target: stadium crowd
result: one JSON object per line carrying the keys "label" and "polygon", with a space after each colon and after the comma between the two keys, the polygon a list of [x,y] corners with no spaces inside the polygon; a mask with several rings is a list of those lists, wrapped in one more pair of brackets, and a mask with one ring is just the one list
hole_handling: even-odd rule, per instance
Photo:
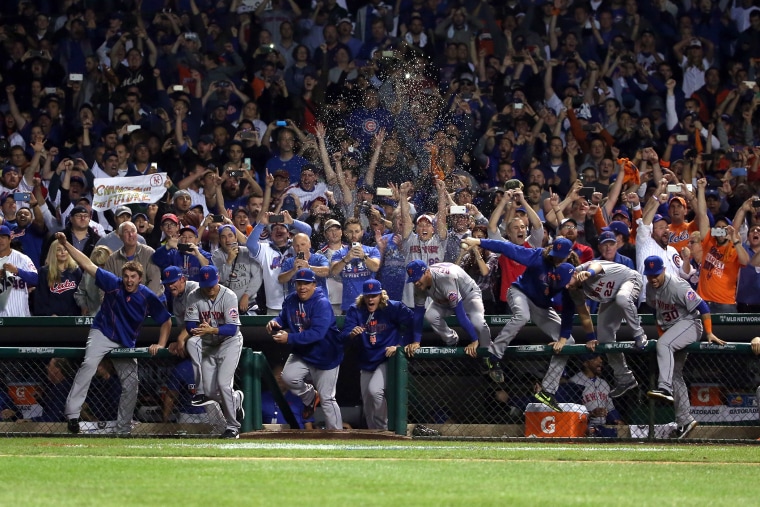
{"label": "stadium crowd", "polygon": [[[458,263],[481,287],[486,314],[509,313],[507,290],[526,269],[514,260],[462,241],[466,237],[498,239],[533,248],[549,248],[560,236],[568,239],[581,264],[596,259],[618,262],[643,273],[647,256],[660,255],[669,273],[687,280],[715,313],[760,312],[760,100],[760,8],[751,0],[476,1],[472,0],[319,0],[104,0],[9,0],[0,5],[0,129],[0,266],[0,316],[95,315],[103,298],[92,276],[83,273],[55,237],[57,231],[97,265],[120,276],[123,265],[137,259],[144,267],[141,281],[172,308],[160,271],[176,265],[187,279],[196,282],[203,267],[214,264],[221,283],[237,295],[240,314],[280,314],[285,297],[295,289],[298,271],[310,267],[337,315],[349,311],[367,279],[379,279],[390,299],[414,307],[413,285],[405,283],[409,261]],[[94,183],[166,172],[165,192],[159,200],[99,210],[92,207]]]}

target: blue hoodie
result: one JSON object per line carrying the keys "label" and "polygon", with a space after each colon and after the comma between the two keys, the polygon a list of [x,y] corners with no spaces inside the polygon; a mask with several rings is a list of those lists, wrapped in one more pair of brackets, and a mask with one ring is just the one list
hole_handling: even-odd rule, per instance
{"label": "blue hoodie", "polygon": [[344,341],[348,338],[352,330],[358,326],[366,330],[352,339],[359,341],[358,365],[361,370],[373,371],[386,360],[385,353],[386,347],[395,346],[403,346],[412,342],[411,335],[414,324],[414,312],[401,302],[389,300],[387,306],[374,312],[373,319],[369,319],[369,312],[365,306],[359,307],[355,304],[350,307],[346,315],[342,334]]}
{"label": "blue hoodie", "polygon": [[307,300],[302,302],[294,291],[285,298],[280,314],[274,319],[284,330],[288,331],[288,343],[293,346],[292,353],[298,355],[304,361],[321,370],[330,370],[340,365],[344,355],[343,344],[332,307],[326,294],[321,288],[317,287],[311,297]]}

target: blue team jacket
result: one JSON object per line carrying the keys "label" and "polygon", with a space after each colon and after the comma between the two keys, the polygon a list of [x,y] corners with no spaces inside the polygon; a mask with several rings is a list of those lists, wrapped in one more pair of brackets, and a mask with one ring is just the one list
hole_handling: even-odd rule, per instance
{"label": "blue team jacket", "polygon": [[340,365],[344,357],[343,342],[336,324],[335,316],[328,298],[323,290],[317,286],[311,298],[306,301],[301,302],[296,293],[291,293],[285,298],[281,312],[274,320],[280,324],[282,328],[288,331],[288,344],[293,346],[292,352],[300,357],[304,361],[321,370],[330,370]]}
{"label": "blue team jacket", "polygon": [[411,335],[413,330],[414,312],[400,301],[389,301],[388,306],[375,312],[372,320],[369,320],[369,313],[365,306],[357,307],[355,303],[349,309],[346,315],[342,335],[345,342],[349,335],[356,326],[362,326],[366,331],[356,336],[352,339],[359,345],[358,361],[359,369],[367,371],[373,371],[386,360],[385,353],[386,347],[398,345],[402,346],[412,342]]}

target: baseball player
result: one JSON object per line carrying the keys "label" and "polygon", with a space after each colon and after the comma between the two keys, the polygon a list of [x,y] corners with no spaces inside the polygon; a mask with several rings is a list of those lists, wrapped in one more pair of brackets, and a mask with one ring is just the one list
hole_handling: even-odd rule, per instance
{"label": "baseball player", "polygon": [[[80,413],[93,377],[100,362],[107,353],[116,348],[134,348],[136,340],[146,316],[150,315],[161,326],[158,343],[150,346],[149,351],[153,355],[166,346],[172,326],[171,316],[154,292],[140,283],[143,275],[143,267],[139,262],[129,261],[122,267],[121,278],[97,266],[84,254],[68,242],[65,235],[60,232],[55,236],[82,269],[95,279],[96,285],[105,292],[100,309],[94,319],[87,341],[84,359],[77,373],[66,401],[64,413],[68,422],[67,430],[71,433],[80,433],[79,421]],[[131,431],[131,423],[138,392],[137,358],[123,359],[112,358],[112,362],[120,378],[122,392],[119,403],[116,432],[128,435]]]}
{"label": "baseball player", "polygon": [[[477,348],[491,345],[490,330],[486,322],[481,290],[473,279],[459,266],[449,263],[437,263],[429,267],[421,258],[410,262],[407,266],[408,283],[414,283],[414,318],[413,341],[404,348],[410,356],[420,347],[424,320],[428,321],[434,331],[448,346],[458,346],[459,335],[445,323],[445,317],[455,314],[461,327],[465,329],[471,340],[464,350],[470,357],[477,357]],[[433,300],[425,310],[425,302],[428,297]]]}
{"label": "baseball player", "polygon": [[237,297],[232,290],[220,284],[217,269],[212,265],[202,267],[199,272],[199,287],[191,292],[187,297],[185,316],[185,326],[190,336],[201,338],[201,364],[203,387],[206,396],[220,404],[227,426],[219,438],[226,439],[237,439],[245,413],[243,409],[243,391],[233,391],[234,374],[237,367],[242,349],[243,338],[239,329],[240,325]]}
{"label": "baseball player", "polygon": [[[587,298],[600,303],[597,324],[597,334],[601,343],[610,343],[616,341],[616,333],[624,318],[633,331],[636,348],[646,347],[647,338],[640,324],[637,309],[639,295],[643,286],[643,278],[638,272],[618,263],[602,260],[594,260],[578,266],[569,287],[582,290]],[[616,385],[610,394],[614,399],[639,385],[627,365],[623,353],[607,354],[607,359],[615,374]],[[590,342],[590,348],[595,349],[596,342]]]}
{"label": "baseball player", "polygon": [[610,437],[617,437],[617,431],[613,429],[604,427],[607,424],[623,424],[622,417],[615,407],[612,398],[609,384],[601,377],[603,364],[602,355],[591,353],[580,356],[582,363],[582,370],[569,379],[569,383],[583,387],[582,400],[589,412],[589,436]]}
{"label": "baseball player", "polygon": [[37,285],[37,270],[32,260],[26,255],[16,250],[11,248],[11,229],[4,224],[0,229],[0,317],[30,317],[28,285]]}
{"label": "baseball player", "polygon": [[[293,348],[283,370],[282,377],[293,393],[300,397],[304,404],[303,419],[309,419],[320,402],[325,416],[326,428],[333,430],[342,430],[342,419],[340,409],[335,399],[336,386],[340,364],[344,356],[343,345],[330,302],[323,290],[317,286],[315,273],[309,268],[298,269],[295,276],[296,290],[285,298],[280,314],[269,322],[266,327],[277,343],[284,344],[291,344]],[[307,378],[311,379],[313,384],[306,383]]]}
{"label": "baseball player", "polygon": [[414,325],[414,314],[403,302],[390,300],[380,282],[374,279],[364,281],[362,294],[348,310],[342,334],[344,338],[356,338],[359,345],[358,362],[360,370],[360,381],[363,406],[368,429],[378,429],[387,430],[388,415],[385,395],[387,358],[393,356],[398,348],[408,342],[408,335]]}
{"label": "baseball player", "polygon": [[[507,346],[530,319],[545,333],[552,337],[554,351],[558,353],[567,344],[573,344],[575,339],[571,336],[575,306],[566,287],[573,278],[575,267],[567,262],[570,258],[577,264],[577,256],[572,250],[573,242],[560,236],[551,245],[544,249],[519,246],[506,241],[466,238],[462,241],[470,246],[479,245],[488,250],[500,253],[526,266],[526,270],[508,290],[508,302],[513,314],[489,348],[490,356],[484,360],[485,368],[493,381],[500,383],[504,382],[504,374],[500,364]],[[536,399],[556,411],[562,411],[554,398],[563,371],[567,362],[567,356],[553,355],[542,383],[542,390],[535,394]],[[562,314],[561,318],[553,308],[553,298],[561,293]],[[592,332],[586,339],[595,338]]]}
{"label": "baseball player", "polygon": [[683,349],[690,344],[700,340],[704,328],[709,343],[724,345],[724,341],[716,337],[712,332],[712,323],[709,307],[685,280],[666,272],[665,262],[659,255],[644,258],[644,274],[647,279],[647,304],[654,308],[659,336],[656,349],[659,373],[658,388],[646,392],[649,397],[674,403],[678,438],[685,438],[698,424],[690,414],[689,395],[683,377],[683,368],[688,354]]}

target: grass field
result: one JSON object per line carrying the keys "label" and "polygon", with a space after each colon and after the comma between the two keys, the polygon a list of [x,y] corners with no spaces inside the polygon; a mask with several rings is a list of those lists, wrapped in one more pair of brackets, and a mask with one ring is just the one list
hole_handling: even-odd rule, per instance
{"label": "grass field", "polygon": [[569,444],[391,441],[300,441],[296,442],[193,440],[73,439],[14,438],[1,440],[0,453],[0,504],[12,506],[121,506],[262,505],[282,507],[337,506],[590,506],[646,506],[759,505],[756,481],[760,470],[760,447],[740,446],[620,444],[598,445]]}

